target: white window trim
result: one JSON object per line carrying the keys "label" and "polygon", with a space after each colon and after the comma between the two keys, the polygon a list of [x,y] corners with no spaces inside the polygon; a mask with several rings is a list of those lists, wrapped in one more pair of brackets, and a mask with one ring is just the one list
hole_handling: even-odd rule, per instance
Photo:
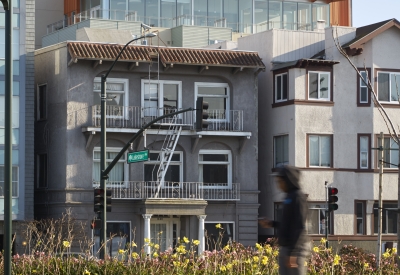
{"label": "white window trim", "polygon": [[[129,166],[127,163],[127,154],[125,151],[124,156],[124,158],[122,158],[117,162],[120,163],[124,163],[124,179],[123,184],[122,184],[117,187],[127,187],[127,185],[129,177]],[[98,160],[94,158],[94,152],[96,151],[100,152],[102,148],[98,147],[94,147],[93,151],[92,152],[92,160],[93,164],[92,165],[92,170],[93,168],[94,162],[99,162],[101,166],[100,159]],[[106,152],[120,152],[122,148],[114,147],[107,147],[106,150]],[[99,187],[100,183],[95,183],[94,179],[92,179],[93,185],[93,187]],[[107,167],[107,161],[111,162],[113,160],[111,159],[106,159],[106,169]]]}
{"label": "white window trim", "polygon": [[[275,160],[276,162],[276,140],[274,139],[281,137],[287,136],[288,138],[288,154],[289,152],[289,136],[288,134],[285,134],[281,135],[273,136],[273,162],[274,168],[275,168],[279,167],[277,166]],[[287,163],[284,164],[289,164],[289,159]]]}
{"label": "white window trim", "polygon": [[[145,85],[148,84],[157,84],[158,86],[158,104],[157,108],[159,108],[158,115],[159,116],[163,115],[164,101],[163,102],[164,94],[164,84],[177,84],[178,86],[178,104],[177,108],[179,111],[182,107],[182,81],[162,80],[150,80],[142,79],[141,82],[141,104],[142,110],[141,114],[143,119],[144,115],[144,101],[145,103],[144,97]],[[181,114],[177,115],[181,117]]]}
{"label": "white window trim", "polygon": [[[198,157],[199,171],[199,182],[203,182],[203,168],[202,164],[227,164],[228,166],[227,173],[228,173],[227,177],[228,181],[226,186],[217,187],[213,186],[207,186],[203,185],[203,189],[231,189],[232,187],[232,154],[230,150],[210,150],[202,149],[200,150],[199,151]],[[204,155],[205,154],[213,154],[228,155],[228,160],[227,162],[201,161],[200,160],[200,155]]]}
{"label": "white window trim", "polygon": [[[179,154],[180,156],[180,160],[179,162],[171,160],[169,165],[176,165],[180,166],[179,177],[179,182],[182,183],[183,181],[183,168],[184,170],[183,161],[183,152],[181,151],[174,151],[173,154]],[[145,165],[156,165],[160,163],[160,160],[151,160],[151,159],[145,162],[144,161],[143,170],[143,175],[144,177],[144,173]],[[165,152],[163,151],[151,150],[150,152],[149,150],[149,155],[153,153],[158,153],[156,154],[162,153],[160,154],[165,154]],[[167,188],[167,186],[166,186],[162,188]],[[160,158],[161,160],[161,155]]]}
{"label": "white window trim", "polygon": [[[369,90],[367,85],[364,82],[360,76],[359,78],[359,82],[360,80],[359,87],[359,103],[365,104],[363,103],[368,103],[368,94]],[[362,88],[366,88],[367,89],[366,100],[364,101],[361,100],[362,96]],[[367,72],[365,71],[360,71],[361,77],[363,72],[364,74],[365,72],[365,79],[367,82]]]}
{"label": "white window trim", "polygon": [[[121,82],[124,86],[124,91],[122,92],[118,91],[112,92],[115,93],[124,94],[123,110],[123,114],[119,115],[106,115],[106,118],[123,118],[127,121],[129,119],[129,115],[127,111],[127,107],[129,106],[129,81],[128,79],[120,78],[107,78],[107,80],[106,85],[108,84],[107,83],[114,84],[121,84]],[[97,82],[101,84],[101,79],[100,77],[96,77],[93,82]],[[101,94],[101,90],[95,90],[93,87],[93,92]],[[100,118],[100,112],[97,114],[95,114],[95,117]],[[107,88],[105,93],[110,93],[108,92],[107,92]]]}
{"label": "white window trim", "polygon": [[[326,207],[328,206],[325,201],[323,202],[308,202],[308,210],[316,210],[323,211],[323,215],[326,215]],[[308,225],[309,223],[307,219],[307,226],[306,226],[308,234],[313,235],[322,235],[325,233],[321,233],[321,224],[318,225],[320,225],[318,229],[318,234],[309,233],[308,230],[309,230]],[[332,215],[333,212],[328,212],[328,218],[331,219]],[[330,222],[330,226],[329,230],[332,230],[334,226],[334,224]],[[318,220],[320,216],[320,211],[318,214]],[[317,206],[318,204],[318,208]],[[310,216],[309,218],[311,218]],[[326,217],[325,218],[326,220]]]}
{"label": "white window trim", "polygon": [[[36,107],[37,113],[36,120],[39,121],[46,120],[48,115],[47,100],[48,98],[47,83],[45,83],[43,84],[37,85],[37,94],[36,98],[37,102],[37,109]],[[42,102],[40,100],[40,87],[42,86],[46,86],[46,106],[44,106],[45,110],[46,116],[42,118],[40,116],[40,104],[38,103]]]}
{"label": "white window trim", "polygon": [[[360,146],[359,157],[360,161],[359,166],[360,164],[360,169],[368,169],[369,167],[369,150],[368,147],[366,151],[362,151],[361,148],[361,139],[363,138],[367,138],[367,148],[369,145],[369,137],[365,135],[361,136],[359,136],[359,142]],[[365,152],[367,153],[366,159],[367,163],[366,166],[363,166],[362,163],[362,153],[366,153]]]}
{"label": "white window trim", "polygon": [[[166,248],[168,249],[169,247],[173,248],[173,226],[174,222],[177,226],[176,237],[177,244],[178,242],[178,238],[180,238],[181,224],[180,220],[179,218],[161,217],[153,216],[150,220],[150,224],[166,224]],[[155,238],[158,236],[151,236],[151,238]]]}
{"label": "white window trim", "polygon": [[[230,122],[230,91],[229,84],[227,83],[222,83],[202,82],[195,82],[195,92],[194,105],[196,108],[196,104],[197,98],[202,96],[205,97],[225,98],[226,100],[226,106],[225,115],[226,119],[212,119],[210,118],[206,120],[208,120],[218,122]],[[207,94],[201,94],[197,91],[199,87],[221,87],[226,88],[226,93],[228,93],[224,96]],[[194,117],[194,121],[196,121],[196,119],[195,112],[193,112]]]}
{"label": "white window trim", "polygon": [[[308,71],[308,88],[307,86],[308,94],[308,100],[314,100],[327,101],[331,101],[331,72],[325,71]],[[309,89],[310,83],[310,73],[317,73],[318,75],[318,98],[310,98],[310,93]],[[327,74],[329,75],[328,80],[328,94],[327,98],[320,98],[319,83],[321,73],[322,74]]]}
{"label": "white window trim", "polygon": [[[287,101],[288,99],[288,89],[287,90],[286,98],[284,100],[283,97],[283,86],[284,80],[283,82],[283,77],[285,74],[288,78],[288,73],[283,73],[275,75],[275,103]],[[278,87],[277,82],[278,84],[278,77],[281,76],[281,91],[279,91],[280,94],[282,99],[278,100],[277,97],[278,93]],[[288,87],[288,85],[287,84],[287,89]]]}
{"label": "white window trim", "polygon": [[[309,167],[328,168],[329,168],[333,167],[333,147],[332,140],[333,142],[332,135],[330,134],[310,134],[308,135],[308,139],[307,141],[309,146],[308,151],[308,163]],[[330,163],[330,166],[322,166],[321,163],[321,146],[320,137],[330,137],[330,151],[331,157],[330,155],[330,160],[332,163]],[[318,139],[319,153],[319,166],[311,165],[311,148],[310,139],[312,136],[316,136],[320,139]]]}
{"label": "white window trim", "polygon": [[[204,221],[204,223],[211,224],[221,224],[222,228],[223,226],[223,224],[228,223],[233,224],[232,229],[233,230],[232,235],[232,241],[236,241],[235,223],[235,221],[224,221],[218,220],[220,221]],[[226,232],[226,230],[224,227],[224,231]]]}
{"label": "white window trim", "polygon": [[[17,165],[12,165],[12,168],[11,169],[15,168],[13,167],[17,168],[17,174],[18,178],[16,181],[13,177],[12,181],[12,184],[16,184],[17,188],[17,196],[12,196],[12,199],[16,199],[19,198],[19,166]],[[0,167],[4,167],[6,165],[2,164],[1,163]],[[2,181],[3,183],[3,187],[5,183],[5,181],[6,180]],[[4,196],[0,196],[0,198],[4,198]]]}
{"label": "white window trim", "polygon": [[[379,74],[389,74],[389,101],[381,100],[379,100],[379,102],[383,102],[389,104],[399,104],[399,101],[395,100],[393,101],[391,100],[392,88],[391,90],[392,85],[391,81],[391,76],[394,74],[399,76],[397,82],[398,80],[398,87],[399,91],[398,92],[400,96],[400,72],[381,71],[378,71],[377,78],[378,96],[378,100],[379,98]],[[397,94],[397,91],[396,92]]]}

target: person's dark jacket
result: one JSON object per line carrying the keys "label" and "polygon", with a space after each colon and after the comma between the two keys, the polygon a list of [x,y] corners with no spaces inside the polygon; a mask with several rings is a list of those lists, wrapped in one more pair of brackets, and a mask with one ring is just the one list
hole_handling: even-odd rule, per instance
{"label": "person's dark jacket", "polygon": [[296,256],[304,252],[305,247],[309,240],[306,234],[306,223],[308,208],[306,196],[304,194],[301,190],[299,182],[300,180],[300,171],[294,167],[286,166],[280,170],[278,176],[284,178],[287,186],[287,195],[283,203],[282,214],[278,222],[273,221],[273,226],[278,229],[278,245],[287,247],[291,251],[289,255]]}

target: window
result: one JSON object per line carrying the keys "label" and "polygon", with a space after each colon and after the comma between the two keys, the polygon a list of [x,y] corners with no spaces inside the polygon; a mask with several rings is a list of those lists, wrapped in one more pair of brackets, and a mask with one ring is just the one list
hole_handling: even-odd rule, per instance
{"label": "window", "polygon": [[282,73],[284,74],[279,74],[275,76],[275,102],[287,101],[286,100],[288,99],[288,74],[286,73]]}
{"label": "window", "polygon": [[[128,79],[108,78],[106,83],[107,103],[106,116],[109,118],[121,118],[125,116],[126,119],[128,115],[127,109],[129,100],[128,83],[129,85]],[[96,113],[100,118],[101,93],[101,78],[95,78],[94,83],[94,98],[93,102],[97,109],[98,110]]]}
{"label": "window", "polygon": [[[110,172],[108,176],[107,185],[123,185],[128,178],[128,168],[126,162],[126,154],[124,154],[119,160]],[[94,185],[98,185],[100,181],[100,173],[101,169],[100,158],[100,148],[95,146],[93,153],[93,172],[92,176]],[[114,159],[118,154],[121,150],[118,148],[106,148],[106,168]]]}
{"label": "window", "polygon": [[47,85],[40,85],[38,86],[37,103],[37,119],[39,120],[43,120],[47,118]]}
{"label": "window", "polygon": [[[397,203],[395,203],[383,202],[382,219],[382,233],[385,234],[396,234],[397,232],[397,212],[398,208]],[[373,207],[374,209],[374,233],[377,234],[378,232],[378,203],[375,203]]]}
{"label": "window", "polygon": [[360,201],[356,201],[355,205],[356,221],[356,234],[362,235],[366,234],[365,228],[366,230],[365,223],[366,216],[365,213],[365,202]]}
{"label": "window", "polygon": [[[327,221],[325,220],[326,214],[326,209],[327,205],[324,203],[310,203],[309,206],[308,217],[306,226],[308,234],[323,235],[325,234],[326,226],[325,222]],[[332,218],[333,216],[331,211],[329,215],[330,232],[328,233],[332,234],[333,230],[333,225]]]}
{"label": "window", "polygon": [[204,188],[210,187],[211,188],[230,188],[232,184],[231,173],[232,175],[231,167],[232,161],[231,152],[227,150],[200,150],[199,155],[199,181],[204,183]]}
{"label": "window", "polygon": [[280,167],[284,165],[289,163],[288,143],[288,135],[281,135],[283,136],[278,136],[274,137],[274,167]]}
{"label": "window", "polygon": [[160,216],[153,216],[150,222],[150,230],[151,242],[159,245],[159,251],[164,251],[170,248],[175,248],[178,243],[178,239],[180,236],[179,231],[180,233],[180,220],[177,216],[172,217]]}
{"label": "window", "polygon": [[360,105],[361,104],[367,104],[369,105],[370,100],[369,90],[367,84],[363,80],[368,81],[368,77],[370,77],[370,73],[368,71],[368,76],[366,71],[360,71],[362,78],[358,76],[359,86],[359,94],[358,96]]}
{"label": "window", "polygon": [[[205,249],[209,251],[217,250],[221,250],[225,246],[235,240],[234,229],[234,222],[220,221],[222,222],[209,222],[205,221]],[[221,225],[221,228],[216,228],[217,223]]]}
{"label": "window", "polygon": [[330,72],[311,72],[311,70],[308,74],[309,76],[308,81],[308,85],[309,99],[314,100],[330,100]]}
{"label": "window", "polygon": [[[389,137],[384,137],[384,164],[383,168],[393,168],[397,169],[399,164],[399,150],[398,152],[399,147],[397,143],[395,142],[393,138]],[[378,144],[380,144],[380,139],[378,136]],[[377,156],[380,156],[379,152]]]}
{"label": "window", "polygon": [[[111,235],[112,237],[111,241],[107,241],[107,254],[112,257],[116,257],[120,260],[123,260],[124,254],[119,254],[119,249],[126,250],[127,246],[130,242],[131,239],[130,234],[130,222],[107,222],[107,240],[109,240]],[[93,255],[97,255],[100,250],[100,229],[94,229],[94,236]]]}
{"label": "window", "polygon": [[37,157],[37,188],[47,188],[47,167],[48,169],[47,162],[47,154],[38,154]]}
{"label": "window", "polygon": [[309,135],[309,166],[320,167],[332,167],[332,135]]}
{"label": "window", "polygon": [[[19,195],[19,186],[18,188],[19,180],[19,171],[18,162],[19,164],[18,150],[12,150],[12,181],[12,197],[16,199]],[[4,178],[5,174],[4,165],[4,159],[5,155],[4,149],[0,149],[0,197],[4,197]],[[2,210],[3,209],[1,204],[0,209],[0,214]],[[13,208],[13,214],[15,210]],[[13,203],[14,205],[14,200]]]}
{"label": "window", "polygon": [[393,102],[398,103],[400,90],[400,73],[380,72],[378,72],[378,97],[379,101],[389,102]]}
{"label": "window", "polygon": [[[165,172],[164,181],[172,183],[181,182],[183,178],[182,159],[183,154],[180,152],[174,151],[170,162],[167,171]],[[150,153],[149,161],[144,163],[144,181],[149,182],[153,182],[158,181],[157,175],[159,171],[161,159],[165,157],[165,151],[160,152],[152,151]],[[165,162],[169,161],[166,158]]]}
{"label": "window", "polygon": [[[12,144],[16,146],[19,142],[19,118],[20,114],[19,109],[20,109],[19,96],[20,85],[19,81],[13,81],[13,88],[12,111]],[[0,80],[0,144],[4,145],[5,141],[5,81]]]}
{"label": "window", "polygon": [[371,146],[370,141],[370,135],[368,134],[358,134],[358,169],[369,169],[370,167],[370,150]]}
{"label": "window", "polygon": [[142,98],[143,116],[153,116],[157,117],[177,110],[182,108],[182,104],[181,91],[182,90],[180,81],[156,81],[142,80]]}
{"label": "window", "polygon": [[199,97],[203,97],[204,101],[208,102],[209,106],[208,112],[209,116],[208,120],[225,120],[229,121],[229,88],[228,84],[224,83],[206,83],[196,82],[195,85],[196,98]]}

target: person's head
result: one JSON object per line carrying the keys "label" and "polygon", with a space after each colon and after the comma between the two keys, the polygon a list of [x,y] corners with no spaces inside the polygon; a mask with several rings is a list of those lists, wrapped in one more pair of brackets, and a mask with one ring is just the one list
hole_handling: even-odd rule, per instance
{"label": "person's head", "polygon": [[300,171],[299,169],[292,166],[285,165],[284,167],[278,169],[275,179],[278,185],[279,189],[280,189],[284,192],[288,193],[292,190],[301,189],[299,181],[300,181]]}

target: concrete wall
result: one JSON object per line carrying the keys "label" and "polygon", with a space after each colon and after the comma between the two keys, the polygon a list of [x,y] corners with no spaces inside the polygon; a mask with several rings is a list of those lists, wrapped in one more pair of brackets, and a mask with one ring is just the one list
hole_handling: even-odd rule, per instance
{"label": "concrete wall", "polygon": [[36,26],[35,31],[36,31],[35,38],[35,49],[38,49],[42,47],[42,37],[47,34],[47,25],[54,23],[58,21],[63,20],[64,8],[64,0],[35,0],[35,26]]}

